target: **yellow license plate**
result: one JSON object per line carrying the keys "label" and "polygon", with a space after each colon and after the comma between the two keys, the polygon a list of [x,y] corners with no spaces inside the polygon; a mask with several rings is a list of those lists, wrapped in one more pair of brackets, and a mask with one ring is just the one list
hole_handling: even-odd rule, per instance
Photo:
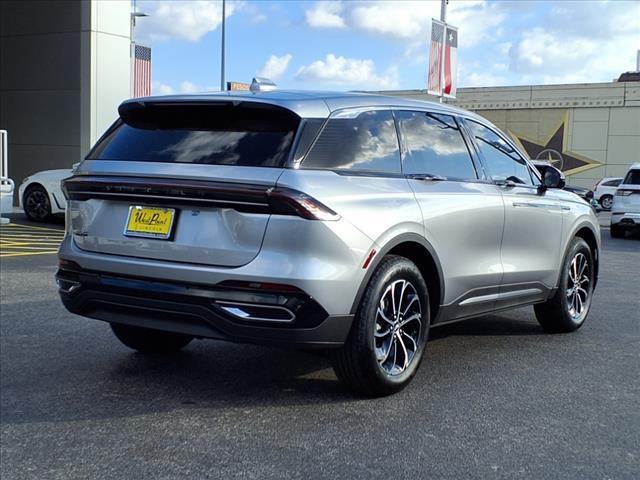
{"label": "yellow license plate", "polygon": [[150,207],[142,206],[130,206],[127,222],[124,234],[128,236],[134,236],[163,239],[167,239],[171,236],[173,223],[175,215],[175,209],[169,208]]}

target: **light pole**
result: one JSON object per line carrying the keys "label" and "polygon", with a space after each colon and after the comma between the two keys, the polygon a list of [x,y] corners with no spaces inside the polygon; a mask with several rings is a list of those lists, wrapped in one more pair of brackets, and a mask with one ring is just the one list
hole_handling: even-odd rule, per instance
{"label": "light pole", "polygon": [[222,0],[222,12],[221,35],[221,70],[220,91],[226,91],[225,78],[225,10],[226,4],[225,0]]}
{"label": "light pole", "polygon": [[[447,32],[446,23],[446,8],[449,0],[441,0],[441,5],[440,20],[444,25],[444,33],[442,49],[443,54],[442,57],[444,63],[444,53],[446,49],[446,36]],[[439,99],[439,103],[443,103],[444,99],[444,80],[445,78],[444,65],[442,65],[440,71],[440,77],[441,91]]]}

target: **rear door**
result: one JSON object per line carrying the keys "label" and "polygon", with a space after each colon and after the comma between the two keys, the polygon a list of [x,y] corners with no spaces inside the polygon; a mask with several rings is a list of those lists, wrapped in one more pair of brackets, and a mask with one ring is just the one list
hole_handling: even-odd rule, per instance
{"label": "rear door", "polygon": [[495,185],[485,180],[479,164],[475,163],[459,124],[453,116],[430,112],[399,110],[395,114],[401,138],[403,169],[422,211],[426,237],[430,240],[438,254],[445,280],[445,304],[448,308],[447,319],[478,314],[492,310],[502,277],[502,267],[500,257],[500,244],[504,220],[504,207],[501,194]]}
{"label": "rear door", "polygon": [[465,120],[467,125],[481,154],[486,168],[494,183],[498,185],[504,199],[505,209],[505,223],[501,251],[501,255],[504,272],[501,291],[501,307],[547,298],[550,287],[554,288],[561,259],[562,214],[563,206],[556,192],[549,190],[543,191],[538,189],[539,181],[523,158],[511,144],[497,132],[475,121]]}
{"label": "rear door", "polygon": [[76,246],[88,251],[141,258],[233,267],[248,264],[259,252],[269,218],[267,191],[275,185],[287,160],[300,120],[295,114],[283,108],[257,103],[210,102],[205,104],[129,104],[121,113],[121,117],[92,150],[74,178],[65,184],[70,197],[69,218]]}

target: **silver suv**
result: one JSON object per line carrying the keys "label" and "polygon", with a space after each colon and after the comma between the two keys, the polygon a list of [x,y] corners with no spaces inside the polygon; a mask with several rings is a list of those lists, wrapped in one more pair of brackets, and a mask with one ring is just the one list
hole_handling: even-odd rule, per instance
{"label": "silver suv", "polygon": [[176,351],[197,337],[328,350],[339,379],[363,395],[385,395],[407,385],[420,364],[430,327],[532,303],[541,326],[548,332],[568,332],[579,328],[587,317],[598,275],[600,232],[593,210],[576,195],[563,191],[560,173],[552,167],[540,174],[496,127],[475,114],[439,104],[363,94],[272,91],[141,98],[122,103],[118,118],[62,187],[68,200],[66,237],[60,249],[57,280],[62,300],[70,312],[109,322],[117,338],[136,351],[156,353]]}

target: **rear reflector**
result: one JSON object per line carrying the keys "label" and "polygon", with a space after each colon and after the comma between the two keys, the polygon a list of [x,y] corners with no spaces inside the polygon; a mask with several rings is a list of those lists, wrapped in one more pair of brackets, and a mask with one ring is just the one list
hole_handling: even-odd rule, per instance
{"label": "rear reflector", "polygon": [[297,287],[291,285],[265,282],[252,282],[231,280],[227,280],[219,283],[218,286],[227,288],[236,289],[258,290],[271,292],[292,293],[305,293]]}

